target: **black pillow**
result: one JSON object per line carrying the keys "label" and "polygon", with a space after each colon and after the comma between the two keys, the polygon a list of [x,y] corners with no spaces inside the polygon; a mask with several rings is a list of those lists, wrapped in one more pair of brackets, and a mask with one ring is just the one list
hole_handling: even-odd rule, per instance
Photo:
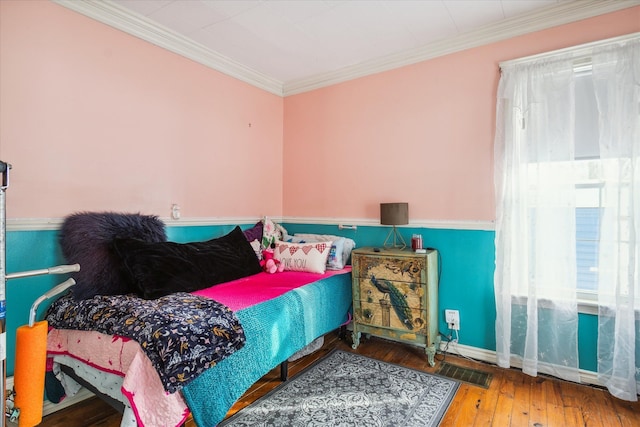
{"label": "black pillow", "polygon": [[114,248],[121,258],[138,290],[138,294],[146,299],[154,299],[176,292],[190,292],[258,273],[262,270],[250,244],[246,239],[240,227],[236,226],[230,233],[224,236],[204,242],[196,242],[183,244],[171,242],[152,243],[133,239],[115,239]]}
{"label": "black pillow", "polygon": [[111,244],[115,238],[133,238],[150,242],[157,242],[166,241],[165,225],[157,216],[108,212],[82,212],[67,216],[63,222],[59,235],[59,241],[65,261],[71,264],[80,263],[80,271],[71,275],[77,283],[71,289],[76,299],[87,299],[97,295],[115,295],[132,293],[136,291],[129,279],[128,273],[124,269],[120,258],[111,251]]}

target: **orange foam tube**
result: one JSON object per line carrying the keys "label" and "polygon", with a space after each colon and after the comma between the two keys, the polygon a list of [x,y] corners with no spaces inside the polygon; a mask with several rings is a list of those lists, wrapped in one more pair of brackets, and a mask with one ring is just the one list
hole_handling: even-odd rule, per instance
{"label": "orange foam tube", "polygon": [[48,326],[47,320],[34,323],[33,328],[26,325],[18,327],[16,334],[16,351],[14,377],[15,405],[20,411],[18,422],[19,427],[32,427],[38,425],[42,420],[46,363],[46,350]]}

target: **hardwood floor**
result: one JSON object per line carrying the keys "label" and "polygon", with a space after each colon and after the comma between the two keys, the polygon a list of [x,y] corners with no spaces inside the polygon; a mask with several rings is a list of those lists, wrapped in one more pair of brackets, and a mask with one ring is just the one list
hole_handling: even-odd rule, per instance
{"label": "hardwood floor", "polygon": [[[447,362],[493,373],[493,378],[488,389],[462,383],[451,405],[441,423],[441,427],[456,426],[533,426],[537,427],[550,426],[568,427],[575,426],[605,427],[616,426],[640,426],[640,402],[633,403],[620,400],[601,389],[541,376],[535,378],[522,374],[519,370],[498,368],[492,365],[471,361],[465,358],[446,355]],[[289,375],[292,376],[335,348],[354,352],[404,366],[435,373],[443,356],[437,355],[438,362],[434,368],[428,366],[424,352],[417,348],[375,338],[364,340],[356,351],[351,349],[350,340],[344,341],[337,339],[335,332],[325,335],[325,344],[319,351],[289,364]],[[47,427],[119,427],[121,417],[109,406],[95,397],[46,417],[41,425]],[[275,369],[258,381],[229,411],[229,415],[238,411],[266,393],[279,384],[279,369]],[[195,427],[195,423],[190,419],[185,427]]]}

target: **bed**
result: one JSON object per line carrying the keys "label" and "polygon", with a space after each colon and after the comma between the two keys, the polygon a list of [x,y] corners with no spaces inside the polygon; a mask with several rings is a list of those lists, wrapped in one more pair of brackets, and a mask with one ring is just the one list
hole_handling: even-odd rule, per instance
{"label": "bed", "polygon": [[[273,274],[242,267],[241,277],[232,278],[237,272],[220,272],[220,265],[215,269],[212,286],[192,286],[196,278],[191,271],[178,280],[171,276],[179,262],[172,258],[179,247],[179,258],[187,257],[190,264],[206,249],[194,244],[170,244],[161,236],[135,238],[135,256],[140,262],[140,254],[149,255],[149,247],[153,248],[153,259],[142,269],[135,269],[129,261],[119,273],[138,277],[133,294],[131,286],[111,292],[103,286],[122,265],[122,247],[115,249],[116,257],[108,260],[106,272],[93,270],[91,275],[78,277],[79,284],[100,276],[100,283],[91,285],[100,289],[92,295],[86,295],[86,285],[57,301],[48,309],[47,317],[52,327],[47,340],[52,372],[60,380],[66,394],[72,394],[80,387],[71,378],[76,377],[113,401],[123,412],[122,425],[161,426],[179,426],[191,415],[198,426],[215,426],[223,419],[231,406],[254,382],[319,337],[341,326],[348,319],[351,303],[351,282],[350,267],[313,272],[321,264],[328,265],[329,256],[309,258],[310,246],[319,245],[316,252],[335,252],[337,247],[330,242],[278,242],[275,252],[280,254],[277,262],[287,264],[290,270],[305,263],[308,271],[291,270]],[[95,229],[87,233],[77,221],[66,221],[60,233],[64,256],[69,257],[66,238],[70,235],[96,243]],[[243,246],[243,258],[249,253],[257,260],[255,246],[250,245],[251,230],[239,233],[237,228],[214,242]],[[172,336],[175,318],[190,319],[190,312],[175,309],[184,305],[196,305],[196,326],[201,319],[203,327],[187,326],[179,339]],[[122,231],[106,233],[97,240],[108,245],[108,256],[114,255],[113,242],[122,239]],[[148,327],[149,311],[165,317],[164,329]],[[197,328],[214,331],[213,335],[192,337],[190,333]],[[227,267],[232,259],[216,246],[215,257],[224,259]],[[144,339],[132,338],[132,329],[145,330],[147,334]],[[79,257],[101,257],[84,249]],[[181,353],[197,354],[186,361],[179,360]],[[97,318],[102,318],[102,324],[90,325]],[[167,262],[166,245],[172,248]],[[158,242],[162,242],[162,253],[158,254]],[[129,223],[125,234],[132,234]],[[178,351],[169,354],[168,347]],[[182,264],[177,270],[187,270]],[[167,274],[173,278],[167,284]],[[117,286],[123,286],[121,277]]]}

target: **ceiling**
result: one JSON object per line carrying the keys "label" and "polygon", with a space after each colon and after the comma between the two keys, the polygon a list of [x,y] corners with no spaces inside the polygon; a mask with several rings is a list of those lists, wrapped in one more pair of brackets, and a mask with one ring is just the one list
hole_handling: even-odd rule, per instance
{"label": "ceiling", "polygon": [[109,1],[95,0],[55,0],[56,2],[209,66],[280,95],[297,93],[490,42],[639,4],[640,0],[113,0]]}

